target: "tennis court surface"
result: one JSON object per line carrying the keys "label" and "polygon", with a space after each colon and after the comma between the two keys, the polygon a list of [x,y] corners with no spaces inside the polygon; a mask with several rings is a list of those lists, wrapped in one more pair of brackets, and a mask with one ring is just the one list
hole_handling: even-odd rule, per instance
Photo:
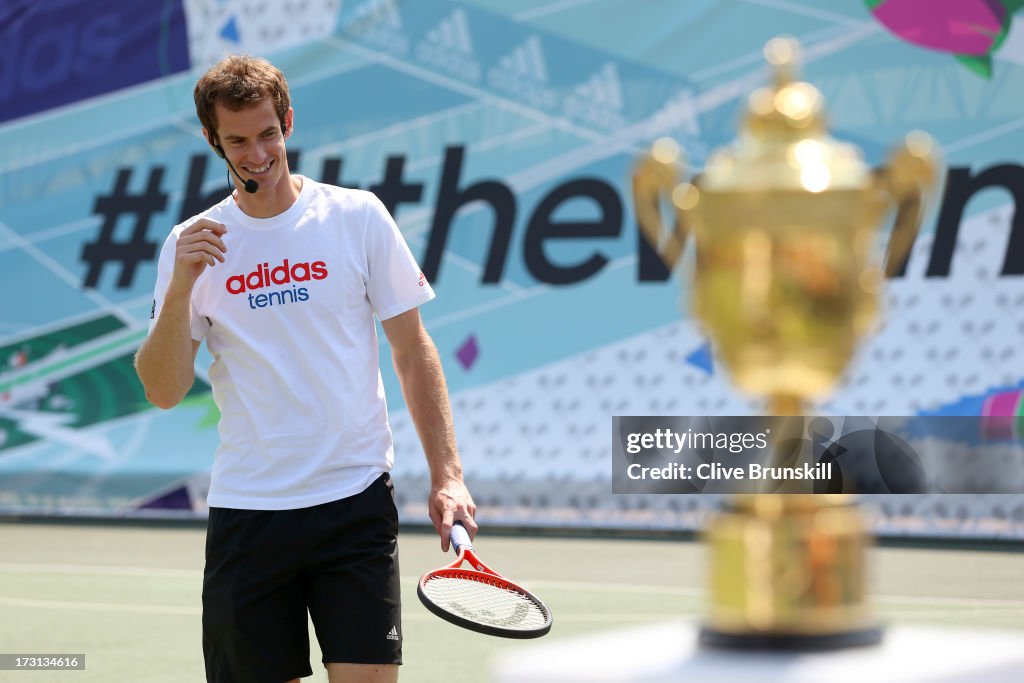
{"label": "tennis court surface", "polygon": [[[0,672],[0,681],[139,681],[162,683],[203,680],[200,600],[205,529],[7,522],[0,524],[0,648],[5,653],[85,653],[85,671]],[[475,544],[491,565],[542,596],[554,613],[554,627],[544,641],[683,617],[698,619],[703,609],[705,551],[701,543],[684,541],[541,537],[484,533]],[[872,587],[879,614],[890,623],[1024,631],[1024,552],[953,548],[884,548],[874,548],[871,555]],[[403,581],[405,663],[399,676],[404,683],[476,683],[489,680],[495,656],[528,650],[532,643],[492,638],[456,628],[431,615],[414,596],[418,575],[445,562],[435,535],[406,527],[400,537]],[[318,662],[320,654],[311,630],[312,660]],[[453,668],[450,654],[460,652],[463,664]],[[326,674],[315,667],[312,681],[326,681]]]}

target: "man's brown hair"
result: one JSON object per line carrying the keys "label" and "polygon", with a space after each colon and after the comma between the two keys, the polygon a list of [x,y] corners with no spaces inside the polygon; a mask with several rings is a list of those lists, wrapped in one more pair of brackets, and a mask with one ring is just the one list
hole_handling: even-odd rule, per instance
{"label": "man's brown hair", "polygon": [[282,128],[290,105],[290,97],[287,82],[282,72],[265,59],[244,55],[230,55],[212,67],[198,80],[194,89],[194,97],[197,114],[203,127],[207,129],[214,144],[218,143],[216,136],[217,125],[214,106],[219,103],[229,110],[236,111],[255,105],[267,97],[271,98]]}

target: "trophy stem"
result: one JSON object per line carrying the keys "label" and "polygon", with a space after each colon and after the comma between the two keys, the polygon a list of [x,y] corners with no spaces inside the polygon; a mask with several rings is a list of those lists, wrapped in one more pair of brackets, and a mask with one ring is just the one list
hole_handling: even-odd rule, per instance
{"label": "trophy stem", "polygon": [[768,398],[768,415],[781,416],[794,416],[803,415],[804,402],[798,396],[789,394],[774,394]]}

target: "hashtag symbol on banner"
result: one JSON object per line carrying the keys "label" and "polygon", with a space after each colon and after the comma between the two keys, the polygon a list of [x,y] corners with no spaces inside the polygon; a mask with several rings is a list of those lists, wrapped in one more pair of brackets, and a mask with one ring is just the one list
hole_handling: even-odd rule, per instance
{"label": "hashtag symbol on banner", "polygon": [[[153,215],[166,209],[168,197],[160,188],[164,172],[164,167],[156,167],[150,171],[146,189],[142,194],[129,194],[128,185],[132,172],[130,168],[120,168],[111,194],[98,196],[94,202],[93,213],[104,217],[104,221],[95,241],[83,245],[81,260],[88,264],[89,268],[83,284],[87,288],[96,287],[106,263],[120,263],[121,267],[117,288],[122,289],[131,287],[138,265],[143,262],[154,260],[158,243],[146,239],[149,224]],[[136,217],[130,240],[115,240],[115,230],[119,218],[124,215]]]}

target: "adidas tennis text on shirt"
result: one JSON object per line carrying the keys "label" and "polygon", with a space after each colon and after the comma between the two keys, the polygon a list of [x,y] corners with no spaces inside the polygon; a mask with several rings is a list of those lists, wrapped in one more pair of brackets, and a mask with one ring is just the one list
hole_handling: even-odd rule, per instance
{"label": "adidas tennis text on shirt", "polygon": [[383,321],[418,306],[435,297],[392,218],[378,198],[370,192],[334,187],[299,176],[303,187],[292,207],[272,218],[257,219],[243,213],[232,196],[174,228],[164,244],[159,261],[152,328],[159,315],[173,269],[177,239],[183,230],[202,217],[227,226],[225,262],[203,270],[191,295],[191,332],[193,340],[204,340],[214,359],[208,374],[220,412],[219,445],[214,459],[208,503],[212,507],[270,510],[308,507],[356,494],[393,465],[393,448],[379,363],[375,315]]}

